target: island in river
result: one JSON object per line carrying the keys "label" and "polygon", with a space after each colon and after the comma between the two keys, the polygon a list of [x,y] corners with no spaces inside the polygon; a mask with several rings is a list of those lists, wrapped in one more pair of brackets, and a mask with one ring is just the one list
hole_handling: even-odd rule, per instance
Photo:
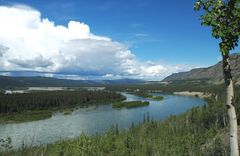
{"label": "island in river", "polygon": [[129,108],[127,109],[132,108],[147,106],[149,105],[149,102],[147,101],[127,101],[125,102],[120,102],[112,104],[112,108],[116,108],[118,109],[125,108]]}
{"label": "island in river", "polygon": [[121,101],[126,99],[124,96],[118,93],[114,92],[99,90],[101,91],[77,90],[72,91],[36,91],[27,93],[7,94],[0,94],[0,123],[8,123],[23,122],[39,120],[45,119],[51,117],[53,112],[60,111],[65,114],[71,110],[75,110],[72,108],[83,107],[87,107],[93,105],[99,105],[108,103]]}

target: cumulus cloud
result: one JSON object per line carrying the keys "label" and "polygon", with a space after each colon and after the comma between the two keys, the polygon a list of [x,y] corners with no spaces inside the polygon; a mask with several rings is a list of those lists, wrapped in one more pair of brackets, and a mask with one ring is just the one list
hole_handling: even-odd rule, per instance
{"label": "cumulus cloud", "polygon": [[9,48],[6,47],[2,45],[0,45],[0,57],[4,56],[3,55]]}
{"label": "cumulus cloud", "polygon": [[52,21],[46,18],[42,18],[40,11],[27,6],[0,6],[0,71],[32,71],[54,73],[53,76],[57,73],[63,75],[73,75],[73,77],[96,77],[111,78],[116,77],[153,78],[162,78],[171,71],[174,72],[179,70],[173,70],[173,67],[166,67],[160,64],[144,62],[139,62],[134,54],[129,50],[127,46],[121,43],[113,41],[110,38],[101,36],[94,35],[87,24],[77,21],[69,21],[68,26],[57,25]]}

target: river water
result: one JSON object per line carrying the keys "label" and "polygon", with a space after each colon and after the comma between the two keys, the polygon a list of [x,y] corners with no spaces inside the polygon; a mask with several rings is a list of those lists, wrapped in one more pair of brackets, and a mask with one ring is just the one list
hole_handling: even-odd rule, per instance
{"label": "river water", "polygon": [[164,96],[164,100],[160,101],[156,101],[149,99],[140,97],[125,93],[121,93],[127,97],[127,101],[143,100],[151,102],[149,106],[129,109],[112,109],[111,104],[93,106],[86,108],[81,108],[76,110],[70,115],[63,115],[63,113],[55,113],[51,118],[43,120],[37,121],[14,124],[0,124],[0,139],[2,138],[11,137],[13,147],[16,148],[20,147],[23,143],[23,141],[25,145],[31,145],[33,146],[43,144],[52,143],[59,140],[69,138],[73,138],[78,136],[82,133],[89,134],[93,134],[100,133],[104,132],[112,126],[118,124],[119,129],[124,129],[130,127],[132,123],[138,124],[142,122],[144,114],[149,113],[151,118],[155,120],[160,120],[166,118],[171,115],[176,115],[185,112],[190,108],[203,105],[205,102],[204,100],[193,97],[173,95],[167,94],[160,94],[156,93],[155,95],[160,95]]}

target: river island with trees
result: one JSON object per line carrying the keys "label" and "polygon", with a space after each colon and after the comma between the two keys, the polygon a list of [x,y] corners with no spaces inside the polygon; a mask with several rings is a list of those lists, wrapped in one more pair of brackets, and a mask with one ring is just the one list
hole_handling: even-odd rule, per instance
{"label": "river island with trees", "polygon": [[48,118],[52,116],[52,112],[62,110],[66,110],[73,109],[77,107],[86,107],[92,105],[100,104],[104,104],[114,102],[121,101],[126,98],[120,94],[115,92],[103,91],[94,91],[80,90],[78,91],[43,91],[27,93],[19,94],[0,94],[0,123],[15,122],[31,121],[40,119],[44,119]]}

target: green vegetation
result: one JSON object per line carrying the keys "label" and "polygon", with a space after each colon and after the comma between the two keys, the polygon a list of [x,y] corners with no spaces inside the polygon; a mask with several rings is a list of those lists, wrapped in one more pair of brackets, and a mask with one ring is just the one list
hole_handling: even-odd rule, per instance
{"label": "green vegetation", "polygon": [[172,81],[167,84],[161,84],[157,83],[149,84],[127,85],[117,85],[107,86],[106,90],[119,91],[126,91],[130,93],[132,93],[136,90],[139,90],[139,92],[154,92],[156,91],[164,93],[170,93],[182,91],[188,91],[192,92],[193,91],[204,92],[217,93],[223,91],[221,90],[225,90],[225,88],[224,84],[219,85],[215,84],[212,84],[211,80],[207,79],[190,79],[186,80],[178,80]]}
{"label": "green vegetation", "polygon": [[8,113],[0,114],[0,123],[13,123],[26,122],[40,120],[46,119],[51,117],[52,115],[52,111],[46,110],[36,110],[32,111],[24,111],[20,113]]}
{"label": "green vegetation", "polygon": [[84,106],[98,103],[102,103],[116,101],[121,100],[119,101],[126,99],[122,95],[114,92],[100,91],[50,91],[48,92],[36,92],[32,93],[16,94],[0,94],[0,113],[10,113],[21,112],[27,110],[41,110],[53,108],[65,108],[77,106]]}
{"label": "green vegetation", "polygon": [[[225,91],[216,89],[214,92],[212,89],[213,96],[205,101],[209,103],[201,107],[194,108],[183,114],[176,116],[172,116],[165,120],[161,121],[155,121],[151,120],[151,114],[144,115],[143,123],[139,125],[132,125],[129,129],[120,131],[117,125],[113,127],[106,133],[90,136],[83,134],[78,138],[59,141],[55,143],[36,147],[27,147],[23,145],[22,148],[15,151],[10,149],[11,145],[5,143],[2,149],[4,150],[0,155],[11,155],[15,156],[22,155],[30,156],[35,155],[81,155],[85,156],[92,155],[109,155],[114,156],[137,155],[141,156],[150,155],[174,155],[183,156],[188,155],[203,156],[208,156],[219,155],[217,156],[229,155],[229,139],[224,139],[223,136],[227,135],[228,127],[227,113],[225,106]],[[237,111],[240,112],[240,88],[236,86],[236,96],[234,100],[237,106]],[[208,87],[205,88],[208,92],[212,87]],[[238,121],[240,118],[240,114],[238,113],[237,115]],[[200,90],[192,90],[196,92]],[[173,86],[169,86],[170,89]]]}
{"label": "green vegetation", "polygon": [[212,28],[212,36],[219,40],[219,49],[222,56],[223,74],[226,87],[226,105],[228,108],[228,116],[230,124],[229,123],[230,131],[230,138],[231,142],[230,146],[231,150],[230,155],[239,155],[239,149],[237,129],[237,124],[235,106],[233,102],[234,94],[233,82],[231,69],[230,58],[230,51],[235,49],[238,45],[240,34],[240,0],[227,0],[229,1],[221,0],[197,0],[193,9],[197,11],[203,10],[203,14],[200,17],[201,24],[204,26],[208,26]]}
{"label": "green vegetation", "polygon": [[162,96],[153,96],[152,99],[158,101],[160,101],[164,99],[164,97]]}
{"label": "green vegetation", "polygon": [[77,110],[79,108],[77,107],[73,108],[64,108],[58,109],[59,111],[60,112],[64,114],[65,115],[71,115],[73,111]]}
{"label": "green vegetation", "polygon": [[152,100],[160,101],[164,99],[164,97],[162,96],[155,96],[148,93],[148,91],[144,91],[141,90],[137,91],[132,91],[128,93],[133,94],[141,97],[153,99]]}
{"label": "green vegetation", "polygon": [[145,98],[152,98],[152,95],[148,94],[147,92],[142,90],[137,90],[139,91],[132,91],[128,93],[131,94],[135,94],[133,95],[139,96]]}
{"label": "green vegetation", "polygon": [[149,104],[149,102],[147,101],[141,102],[143,101],[128,101],[126,102],[121,102],[112,104],[112,108],[118,108],[116,109],[125,108],[132,108],[139,107],[148,106]]}
{"label": "green vegetation", "polygon": [[37,120],[45,119],[51,117],[53,111],[62,111],[66,115],[70,114],[73,110],[74,107],[85,107],[89,105],[114,102],[121,101],[125,99],[122,95],[114,92],[104,91],[89,91],[84,90],[80,91],[58,91],[40,92],[36,92],[20,94],[0,94],[0,123],[21,122]]}
{"label": "green vegetation", "polygon": [[69,111],[64,111],[64,115],[71,115],[72,113],[72,111],[68,110]]}
{"label": "green vegetation", "polygon": [[[139,125],[132,124],[131,128],[119,132],[118,126],[117,125],[113,127],[107,132],[103,134],[92,136],[85,135],[83,134],[78,138],[67,140],[59,141],[53,144],[37,147],[23,147],[16,151],[12,151],[6,150],[9,155],[24,155],[28,156],[35,155],[81,155],[85,156],[92,155],[109,155],[114,156],[137,155],[141,156],[150,155],[173,155],[184,156],[188,155],[205,156],[219,155],[217,156],[228,155],[229,149],[228,141],[221,137],[226,134],[228,123],[224,99],[225,95],[222,91],[218,96],[217,101],[214,97],[207,99],[208,104],[201,107],[194,108],[181,115],[176,116],[172,116],[165,120],[161,121],[152,121],[150,115],[144,116],[144,122]],[[240,105],[239,89],[237,89],[238,93],[235,102]]]}

